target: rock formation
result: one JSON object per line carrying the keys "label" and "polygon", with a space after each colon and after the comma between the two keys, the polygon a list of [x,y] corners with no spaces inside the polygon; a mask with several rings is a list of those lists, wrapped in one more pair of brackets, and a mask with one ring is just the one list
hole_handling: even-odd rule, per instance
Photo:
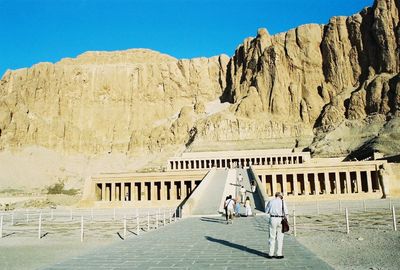
{"label": "rock formation", "polygon": [[[245,39],[232,58],[224,55],[208,58],[181,60],[149,50],[132,50],[116,52],[89,52],[72,59],[64,59],[55,64],[41,63],[29,68],[6,72],[0,82],[0,149],[17,149],[32,145],[40,146],[66,153],[77,152],[89,155],[115,152],[127,154],[163,151],[167,146],[188,147],[198,142],[211,142],[282,139],[288,142],[287,147],[297,146],[300,141],[316,154],[342,155],[361,147],[366,142],[378,142],[380,131],[387,135],[391,144],[400,145],[397,130],[390,130],[389,126],[398,126],[400,106],[400,43],[399,2],[395,0],[376,0],[375,5],[349,17],[334,17],[325,25],[309,24],[272,36],[264,29],[260,29],[256,37]],[[218,110],[206,107],[217,99],[231,105]],[[361,126],[364,133],[357,136],[343,136],[352,134]],[[382,148],[387,153],[393,150]]]}

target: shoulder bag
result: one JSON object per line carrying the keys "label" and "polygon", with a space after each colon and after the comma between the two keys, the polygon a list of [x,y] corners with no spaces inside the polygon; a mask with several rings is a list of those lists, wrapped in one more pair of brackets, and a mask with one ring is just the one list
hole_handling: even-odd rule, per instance
{"label": "shoulder bag", "polygon": [[282,225],[282,233],[288,232],[289,230],[289,224],[284,211],[284,203],[282,199],[282,213],[283,215],[281,223]]}

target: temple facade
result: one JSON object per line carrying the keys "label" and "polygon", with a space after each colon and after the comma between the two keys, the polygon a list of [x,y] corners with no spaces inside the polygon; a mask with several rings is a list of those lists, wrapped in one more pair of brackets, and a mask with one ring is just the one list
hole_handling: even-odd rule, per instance
{"label": "temple facade", "polygon": [[[324,158],[312,159],[309,152],[294,152],[289,149],[276,149],[274,150],[263,150],[185,153],[178,157],[173,157],[168,160],[165,172],[149,173],[104,173],[92,177],[84,193],[84,200],[93,202],[98,207],[133,205],[140,207],[170,207],[183,205],[211,170],[225,170],[246,169],[249,181],[256,181],[259,190],[268,197],[280,190],[288,200],[326,199],[350,197],[359,198],[379,198],[389,194],[389,183],[381,175],[380,169],[388,163],[383,160],[361,161],[350,161],[345,162],[340,159],[330,158]],[[211,181],[228,181],[225,179],[215,179]],[[213,189],[211,182],[206,188]]]}

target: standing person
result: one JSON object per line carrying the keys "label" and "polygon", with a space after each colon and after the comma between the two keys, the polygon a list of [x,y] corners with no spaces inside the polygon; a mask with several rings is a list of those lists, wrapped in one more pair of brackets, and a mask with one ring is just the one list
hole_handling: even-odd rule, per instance
{"label": "standing person", "polygon": [[241,184],[243,181],[243,175],[242,177],[241,173],[239,173],[238,178],[237,176],[239,184]]}
{"label": "standing person", "polygon": [[252,216],[252,213],[250,201],[249,197],[247,196],[245,203],[245,212],[246,216]]}
{"label": "standing person", "polygon": [[240,191],[241,198],[241,202],[244,204],[245,202],[246,190],[242,184]]}
{"label": "standing person", "polygon": [[229,198],[229,196],[226,196],[226,198],[224,204],[224,208],[226,220],[227,223],[228,221],[228,215],[227,206],[227,202]]}
{"label": "standing person", "polygon": [[233,199],[232,200],[232,195],[229,195],[227,200],[225,202],[226,210],[226,214],[227,224],[229,224],[229,220],[230,220],[232,224],[233,222],[234,207],[235,203]]}
{"label": "standing person", "polygon": [[283,200],[283,196],[281,192],[275,192],[275,198],[269,201],[266,207],[265,212],[270,215],[269,224],[269,253],[266,258],[274,258],[275,243],[277,239],[277,249],[275,258],[280,259],[284,258],[282,251],[283,247],[283,243],[284,233],[282,233],[282,226],[281,222],[283,217],[288,215],[288,210],[286,204]]}
{"label": "standing person", "polygon": [[241,209],[240,197],[238,196],[237,198],[236,196],[235,203],[236,201],[235,206],[235,215],[236,217],[240,217],[240,207]]}
{"label": "standing person", "polygon": [[253,194],[256,190],[256,184],[254,180],[251,182],[251,190]]}

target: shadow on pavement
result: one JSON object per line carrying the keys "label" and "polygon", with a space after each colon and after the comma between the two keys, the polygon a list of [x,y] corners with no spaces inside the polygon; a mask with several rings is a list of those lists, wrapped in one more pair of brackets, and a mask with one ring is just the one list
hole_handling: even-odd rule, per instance
{"label": "shadow on pavement", "polygon": [[199,219],[202,221],[209,222],[220,223],[224,223],[225,225],[226,221],[224,217],[224,219],[218,218],[202,217]]}
{"label": "shadow on pavement", "polygon": [[205,238],[209,241],[214,242],[237,249],[243,251],[253,254],[263,257],[266,257],[267,254],[263,252],[253,249],[247,247],[242,245],[233,243],[225,240],[219,239],[214,238],[209,236],[205,236]]}

